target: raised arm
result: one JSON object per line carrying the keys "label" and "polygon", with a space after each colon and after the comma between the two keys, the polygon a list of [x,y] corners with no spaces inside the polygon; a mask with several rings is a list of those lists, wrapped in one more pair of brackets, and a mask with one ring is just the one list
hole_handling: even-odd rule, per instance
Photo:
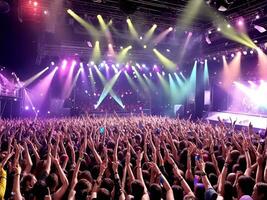
{"label": "raised arm", "polygon": [[150,165],[152,170],[157,174],[157,179],[158,177],[161,183],[162,183],[164,188],[166,191],[166,200],[174,200],[173,190],[172,189],[168,181],[165,177],[161,172],[159,168],[156,163],[151,162]]}
{"label": "raised arm", "polygon": [[92,152],[95,158],[97,163],[100,165],[102,162],[102,160],[100,156],[97,152],[95,148],[94,142],[93,141],[91,135],[90,135],[88,139],[88,146]]}
{"label": "raised arm", "polygon": [[25,141],[23,146],[24,148],[24,157],[26,162],[26,166],[24,172],[24,174],[29,174],[31,171],[31,169],[33,165],[30,154],[29,153],[28,147],[26,142]]}
{"label": "raised arm", "polygon": [[69,185],[69,184],[68,180],[61,167],[58,159],[54,157],[51,156],[51,159],[55,165],[58,172],[59,177],[62,184],[62,186],[53,194],[52,195],[54,200],[58,200],[62,199],[63,196],[67,189]]}
{"label": "raised arm", "polygon": [[136,160],[137,166],[137,179],[140,180],[143,185],[144,189],[144,193],[142,199],[145,200],[149,200],[149,198],[148,191],[143,178],[142,169],[141,163],[143,156],[143,152],[139,151],[137,157],[137,162]]}

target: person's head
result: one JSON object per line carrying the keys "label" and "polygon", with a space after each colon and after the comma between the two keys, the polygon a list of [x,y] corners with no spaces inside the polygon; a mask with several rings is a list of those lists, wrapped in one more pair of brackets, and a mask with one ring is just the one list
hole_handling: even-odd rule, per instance
{"label": "person's head", "polygon": [[149,191],[150,195],[149,194],[150,198],[151,199],[156,200],[160,200],[162,195],[162,190],[160,186],[161,185],[156,184],[152,184],[150,187]]}
{"label": "person's head", "polygon": [[44,181],[37,181],[37,182],[34,186],[33,188],[34,200],[44,200],[45,196],[49,194],[49,189]]}
{"label": "person's head", "polygon": [[212,173],[210,173],[208,177],[212,186],[215,186],[217,184],[218,178],[216,174]]}
{"label": "person's head", "polygon": [[114,185],[113,179],[112,181],[110,178],[104,178],[101,183],[100,188],[105,188],[106,189],[111,193],[113,189]]}
{"label": "person's head", "polygon": [[178,185],[173,185],[172,188],[174,196],[174,199],[177,200],[183,199],[183,191],[182,187],[181,187]]}
{"label": "person's head", "polygon": [[47,177],[46,182],[47,186],[49,187],[51,192],[54,192],[58,185],[58,178],[57,174],[53,173],[51,174]]}
{"label": "person's head", "polygon": [[224,191],[227,191],[225,192],[224,193],[224,200],[232,200],[234,196],[235,192],[234,193],[234,188],[232,183],[228,181],[226,181],[224,187]]}
{"label": "person's head", "polygon": [[141,181],[137,180],[134,180],[131,184],[131,193],[134,197],[135,200],[141,200],[144,193],[144,187]]}
{"label": "person's head", "polygon": [[252,196],[253,200],[266,200],[267,198],[267,183],[258,183],[254,186]]}
{"label": "person's head", "polygon": [[205,188],[203,184],[199,183],[195,185],[195,193],[196,199],[200,200],[204,200],[205,198]]}
{"label": "person's head", "polygon": [[111,194],[108,190],[104,188],[100,188],[97,194],[97,200],[111,200]]}
{"label": "person's head", "polygon": [[26,175],[25,175],[22,180],[21,182],[21,186],[24,190],[28,190],[32,188],[33,188],[33,187],[37,181],[34,175],[30,174]]}
{"label": "person's head", "polygon": [[93,182],[93,179],[91,174],[90,171],[87,170],[83,171],[80,173],[79,172],[78,179],[85,179],[89,181],[89,182]]}
{"label": "person's head", "polygon": [[248,195],[251,196],[253,191],[253,189],[255,182],[251,177],[242,175],[242,176],[239,177],[237,183],[237,192],[238,198],[239,198],[244,195]]}
{"label": "person's head", "polygon": [[229,181],[233,186],[236,178],[236,174],[234,173],[230,173],[227,175],[227,179],[225,180]]}
{"label": "person's head", "polygon": [[88,180],[84,179],[80,179],[76,185],[75,187],[75,191],[80,194],[84,193],[84,191],[88,192],[89,193],[91,191],[92,185]]}

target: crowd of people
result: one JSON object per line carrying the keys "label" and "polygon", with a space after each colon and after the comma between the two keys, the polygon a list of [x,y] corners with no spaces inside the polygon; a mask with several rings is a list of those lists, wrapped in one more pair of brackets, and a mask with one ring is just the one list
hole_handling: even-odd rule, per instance
{"label": "crowd of people", "polygon": [[251,124],[247,129],[237,130],[233,123],[227,125],[222,122],[213,126],[209,122],[184,120],[150,116],[130,117],[113,117],[94,118],[90,117],[36,120],[0,120],[0,199],[29,200],[59,200],[63,199],[74,200],[122,200],[126,199],[141,200],[184,200],[267,200],[267,175],[266,154],[267,142],[265,133],[255,132]]}

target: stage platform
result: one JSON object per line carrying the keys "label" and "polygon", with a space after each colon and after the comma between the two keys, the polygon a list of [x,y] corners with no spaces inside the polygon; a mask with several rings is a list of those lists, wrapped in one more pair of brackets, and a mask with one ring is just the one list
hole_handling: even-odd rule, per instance
{"label": "stage platform", "polygon": [[247,127],[249,124],[251,122],[254,128],[259,129],[266,129],[267,125],[267,116],[265,115],[260,115],[239,113],[223,112],[210,112],[208,116],[208,117],[205,118],[211,122],[218,122],[218,117],[220,117],[220,119],[226,123],[230,123],[230,117],[234,122],[237,118],[236,126]]}

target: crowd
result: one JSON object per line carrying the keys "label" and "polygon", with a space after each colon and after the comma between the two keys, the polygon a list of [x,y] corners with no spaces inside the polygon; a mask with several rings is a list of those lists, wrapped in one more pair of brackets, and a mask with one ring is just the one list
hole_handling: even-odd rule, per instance
{"label": "crowd", "polygon": [[94,118],[90,117],[40,120],[0,120],[0,199],[29,200],[59,200],[64,199],[75,200],[122,200],[126,199],[141,200],[175,200],[235,200],[267,200],[267,183],[266,146],[265,133],[254,132],[251,125],[245,130],[236,130],[234,124],[227,125],[222,122],[217,125],[212,125],[207,122],[199,121],[195,122],[184,120],[147,116],[121,118],[115,117]]}

